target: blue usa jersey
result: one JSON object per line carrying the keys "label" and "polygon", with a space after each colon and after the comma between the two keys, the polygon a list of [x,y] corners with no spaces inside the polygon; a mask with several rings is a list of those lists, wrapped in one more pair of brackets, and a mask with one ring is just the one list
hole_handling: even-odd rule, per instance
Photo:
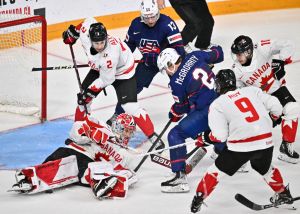
{"label": "blue usa jersey", "polygon": [[178,53],[183,56],[185,52],[184,53],[182,38],[178,28],[175,22],[168,16],[161,14],[157,22],[154,27],[149,27],[144,23],[142,22],[140,17],[135,18],[132,22],[128,30],[125,41],[133,53],[137,47],[143,56],[143,61],[151,65],[152,64],[156,65],[157,57],[162,50],[168,47],[175,48]]}
{"label": "blue usa jersey", "polygon": [[201,110],[209,105],[217,96],[214,90],[214,78],[215,76],[208,64],[213,64],[218,63],[223,61],[223,52],[221,46],[217,46],[208,51],[195,51],[187,55],[186,55],[178,69],[171,78],[169,84],[171,88],[173,97],[175,102],[172,107],[173,111],[179,114],[189,113],[194,110]]}

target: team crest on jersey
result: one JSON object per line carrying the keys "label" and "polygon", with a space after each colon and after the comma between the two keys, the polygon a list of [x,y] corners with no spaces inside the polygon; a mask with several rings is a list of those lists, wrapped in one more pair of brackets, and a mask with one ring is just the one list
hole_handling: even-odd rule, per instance
{"label": "team crest on jersey", "polygon": [[145,53],[153,52],[160,53],[160,51],[159,42],[156,40],[141,39],[140,42],[139,46],[139,50],[140,50],[142,54]]}
{"label": "team crest on jersey", "polygon": [[246,82],[248,85],[252,85],[254,84],[256,80],[260,79],[261,77],[268,69],[269,68],[271,67],[269,63],[267,61],[267,63],[261,66],[261,68],[260,68],[252,74]]}

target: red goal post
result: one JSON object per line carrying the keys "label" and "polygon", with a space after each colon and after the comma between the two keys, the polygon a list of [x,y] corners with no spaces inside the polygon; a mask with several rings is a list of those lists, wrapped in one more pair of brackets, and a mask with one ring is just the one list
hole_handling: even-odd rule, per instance
{"label": "red goal post", "polygon": [[[10,74],[26,68],[25,64],[29,66],[25,71],[27,76],[33,75],[30,69],[36,65],[29,63],[34,63],[34,57],[39,61],[41,67],[47,67],[47,22],[43,16],[20,17],[11,15],[6,15],[0,14],[0,63],[3,64],[4,62],[6,67],[0,68],[0,76],[3,71],[7,69]],[[47,118],[47,73],[44,69],[39,75],[40,83],[40,91],[39,95],[40,103],[38,104],[39,111],[38,115],[43,123]],[[10,89],[9,95],[5,95],[5,100],[7,100],[0,104],[7,102],[10,107],[4,107],[4,111],[15,113],[26,114],[27,109],[24,109],[30,105],[22,104],[23,98],[17,96],[20,95],[13,95],[17,101],[14,102],[18,104],[17,110],[13,110],[14,108],[9,102],[10,93],[18,92],[18,90]],[[33,85],[31,80],[21,88],[25,90]],[[23,75],[23,73],[16,73],[15,80],[18,80],[19,77]],[[4,77],[1,76],[2,81],[11,81],[6,79],[8,75],[4,75]],[[26,57],[29,59],[24,59],[25,63],[18,59],[22,59]],[[15,60],[11,66],[8,61],[14,61]],[[30,56],[30,50],[35,56]],[[27,95],[30,101],[31,94]],[[36,49],[34,45],[39,46]],[[7,16],[6,20],[4,16]],[[14,82],[10,83],[14,85]],[[11,56],[6,56],[6,54]],[[25,102],[26,98],[24,98]]]}

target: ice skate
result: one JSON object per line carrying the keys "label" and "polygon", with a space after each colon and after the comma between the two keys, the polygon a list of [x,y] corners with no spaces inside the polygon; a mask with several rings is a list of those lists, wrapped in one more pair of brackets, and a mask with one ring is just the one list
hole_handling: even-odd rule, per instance
{"label": "ice skate", "polygon": [[181,171],[178,171],[180,172],[176,172],[172,177],[171,176],[168,180],[161,183],[161,191],[167,193],[180,193],[189,192],[190,189],[187,180],[185,172]]}
{"label": "ice skate", "polygon": [[290,143],[283,141],[280,147],[280,153],[278,157],[278,159],[289,163],[295,164],[299,162],[299,154],[295,151],[293,147],[294,143]]}
{"label": "ice skate", "polygon": [[[293,200],[292,202],[293,197],[292,197],[289,189],[289,185],[287,185],[284,190],[284,191],[280,193],[276,193],[274,196],[270,198],[270,202],[275,204],[276,209],[277,208],[280,208],[292,210],[296,210],[296,207],[293,206]],[[280,204],[282,205],[279,205]]]}
{"label": "ice skate", "polygon": [[198,195],[200,194],[198,193],[197,192],[193,199],[191,206],[190,205],[191,211],[192,213],[196,213],[200,211],[201,209],[202,204],[204,204],[202,195]]}

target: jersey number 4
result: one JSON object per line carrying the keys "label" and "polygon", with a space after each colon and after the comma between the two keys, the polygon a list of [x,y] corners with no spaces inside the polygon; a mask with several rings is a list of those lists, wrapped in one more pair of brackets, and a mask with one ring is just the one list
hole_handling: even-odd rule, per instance
{"label": "jersey number 4", "polygon": [[235,101],[235,104],[242,113],[251,113],[251,115],[246,117],[245,118],[246,121],[250,123],[251,122],[253,122],[259,119],[259,116],[257,112],[252,104],[248,98],[244,97]]}

